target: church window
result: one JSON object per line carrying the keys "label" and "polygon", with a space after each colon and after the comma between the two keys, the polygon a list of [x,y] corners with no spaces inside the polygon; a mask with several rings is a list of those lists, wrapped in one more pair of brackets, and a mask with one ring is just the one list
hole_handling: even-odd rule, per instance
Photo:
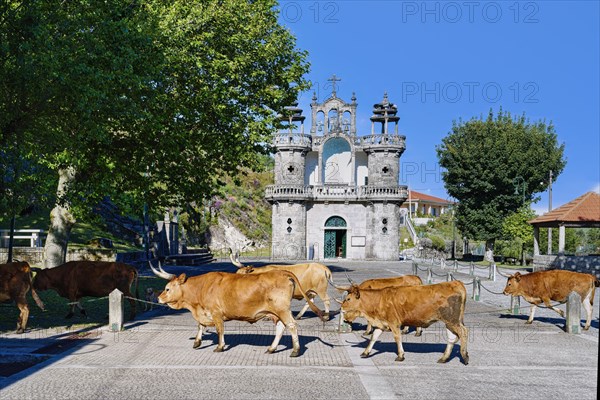
{"label": "church window", "polygon": [[289,226],[288,225],[287,232],[290,233],[292,232],[292,228]]}
{"label": "church window", "polygon": [[342,218],[338,216],[333,216],[328,219],[325,224],[325,227],[346,227],[346,221]]}

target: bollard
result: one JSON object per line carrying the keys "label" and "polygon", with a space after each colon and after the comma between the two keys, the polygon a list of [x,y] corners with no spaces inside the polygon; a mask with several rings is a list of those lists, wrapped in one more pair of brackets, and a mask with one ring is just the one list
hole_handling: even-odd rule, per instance
{"label": "bollard", "polygon": [[446,281],[449,282],[453,281],[452,280],[452,274],[449,272],[448,272],[446,277]]}
{"label": "bollard", "polygon": [[114,289],[109,295],[109,324],[110,330],[114,332],[118,332],[123,329],[124,317],[124,310],[123,293],[118,289]]}
{"label": "bollard", "polygon": [[427,273],[427,277],[426,279],[428,284],[431,284],[432,282],[432,273],[431,268],[428,268]]}
{"label": "bollard", "polygon": [[338,331],[340,333],[348,333],[352,332],[352,326],[344,321],[344,314],[342,310],[340,308]]}
{"label": "bollard", "polygon": [[517,315],[520,314],[520,296],[511,296],[511,303],[510,308],[513,315]]}
{"label": "bollard", "polygon": [[442,258],[440,262],[440,266],[442,270],[445,269],[446,260]]}
{"label": "bollard", "polygon": [[417,263],[413,261],[412,266],[413,275],[418,275],[418,265]]}
{"label": "bollard", "polygon": [[475,275],[474,270],[474,264],[471,260],[470,265],[470,276],[474,276]]}
{"label": "bollard", "polygon": [[457,272],[458,270],[458,264],[457,260],[454,260],[454,264],[453,268],[454,272]]}
{"label": "bollard", "polygon": [[496,264],[494,263],[490,263],[490,267],[489,274],[488,278],[493,281],[496,281]]}
{"label": "bollard", "polygon": [[574,334],[580,334],[581,332],[580,322],[581,312],[581,298],[579,294],[573,291],[568,296],[566,310],[566,321],[565,325],[567,333]]}
{"label": "bollard", "polygon": [[473,280],[473,297],[472,295],[473,300],[478,301],[480,300],[480,282],[478,277],[474,277]]}

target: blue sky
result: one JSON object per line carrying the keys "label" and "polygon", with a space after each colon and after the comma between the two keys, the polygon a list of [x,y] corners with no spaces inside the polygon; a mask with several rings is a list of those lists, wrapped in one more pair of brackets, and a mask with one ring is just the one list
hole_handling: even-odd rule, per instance
{"label": "blue sky", "polygon": [[[308,51],[312,69],[308,77],[314,87],[300,97],[300,105],[308,116],[313,88],[322,102],[331,94],[331,86],[327,79],[334,73],[343,80],[338,83],[337,96],[349,101],[355,91],[358,105],[358,135],[369,134],[372,108],[388,92],[390,100],[398,106],[399,130],[406,136],[407,148],[401,159],[401,182],[416,190],[447,199],[434,147],[449,133],[453,120],[486,116],[490,109],[496,111],[501,107],[515,115],[525,114],[532,121],[542,120],[553,123],[560,143],[565,143],[567,166],[553,184],[552,204],[555,208],[589,191],[600,191],[600,10],[598,1],[295,1],[280,1],[280,20],[297,38],[297,47]],[[548,191],[539,194],[541,200],[532,206],[539,214],[548,211]]]}

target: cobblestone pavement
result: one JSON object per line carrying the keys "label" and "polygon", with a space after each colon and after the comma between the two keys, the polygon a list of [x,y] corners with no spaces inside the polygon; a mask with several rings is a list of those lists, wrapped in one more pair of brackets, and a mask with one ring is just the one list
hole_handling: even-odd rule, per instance
{"label": "cobblestone pavement", "polygon": [[[498,274],[496,282],[487,280],[487,271],[478,269],[474,272],[482,278],[480,301],[468,300],[464,321],[470,331],[468,347],[471,362],[466,366],[460,363],[457,345],[448,364],[436,364],[445,347],[445,328],[439,323],[434,324],[419,338],[412,333],[402,336],[406,359],[401,363],[394,361],[396,348],[391,333],[383,332],[369,359],[358,357],[368,342],[361,336],[365,321],[355,321],[352,333],[337,333],[339,315],[335,312],[331,321],[323,323],[310,312],[299,323],[301,357],[290,359],[291,339],[286,332],[275,354],[264,354],[273,339],[274,329],[272,322],[262,321],[254,324],[232,321],[225,323],[226,352],[214,354],[217,338],[213,328],[205,335],[201,348],[192,350],[197,325],[189,312],[159,308],[141,315],[121,332],[112,334],[107,327],[87,332],[65,332],[31,331],[23,335],[3,335],[0,340],[2,358],[31,367],[0,379],[0,399],[154,399],[165,398],[188,399],[372,399],[410,398],[445,399],[509,399],[596,398],[598,370],[598,290],[595,298],[594,319],[590,330],[579,335],[570,335],[563,332],[564,320],[551,310],[538,309],[534,324],[524,325],[529,309],[523,309],[521,315],[509,314],[510,298],[500,294],[507,279]],[[329,262],[337,284],[347,284],[346,274],[356,282],[369,278],[413,273],[411,262]],[[231,264],[216,263],[199,267],[164,267],[171,272],[184,271],[190,275],[212,269],[231,270]],[[472,280],[467,269],[459,268],[453,277],[466,282],[468,293],[472,294]],[[446,270],[432,269],[433,283],[446,280]],[[422,264],[418,274],[425,280],[428,273]],[[301,308],[303,302],[293,301],[295,312]],[[332,287],[330,295],[340,296]]]}

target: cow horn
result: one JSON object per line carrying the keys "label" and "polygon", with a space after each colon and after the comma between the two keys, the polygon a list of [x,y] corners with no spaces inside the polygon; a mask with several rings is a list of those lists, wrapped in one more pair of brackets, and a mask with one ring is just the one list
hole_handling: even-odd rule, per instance
{"label": "cow horn", "polygon": [[229,248],[229,254],[231,262],[238,268],[242,268],[246,267],[239,261],[239,253],[236,252],[236,255],[234,260],[233,253],[233,252],[231,248]]}
{"label": "cow horn", "polygon": [[170,281],[171,280],[176,277],[176,275],[165,272],[162,268],[159,260],[158,266],[158,270],[154,268],[151,262],[152,261],[148,261],[150,267],[153,273],[159,277]]}
{"label": "cow horn", "polygon": [[343,305],[343,301],[340,300],[334,297],[333,297],[335,301],[341,305],[342,303]]}
{"label": "cow horn", "polygon": [[352,286],[346,287],[342,286],[338,286],[333,282],[329,276],[327,276],[327,281],[328,279],[329,284],[339,291],[343,292],[344,291],[349,291],[351,287]]}
{"label": "cow horn", "polygon": [[354,280],[353,282],[352,280],[349,276],[345,270],[345,274],[348,280],[353,287],[355,284]]}

